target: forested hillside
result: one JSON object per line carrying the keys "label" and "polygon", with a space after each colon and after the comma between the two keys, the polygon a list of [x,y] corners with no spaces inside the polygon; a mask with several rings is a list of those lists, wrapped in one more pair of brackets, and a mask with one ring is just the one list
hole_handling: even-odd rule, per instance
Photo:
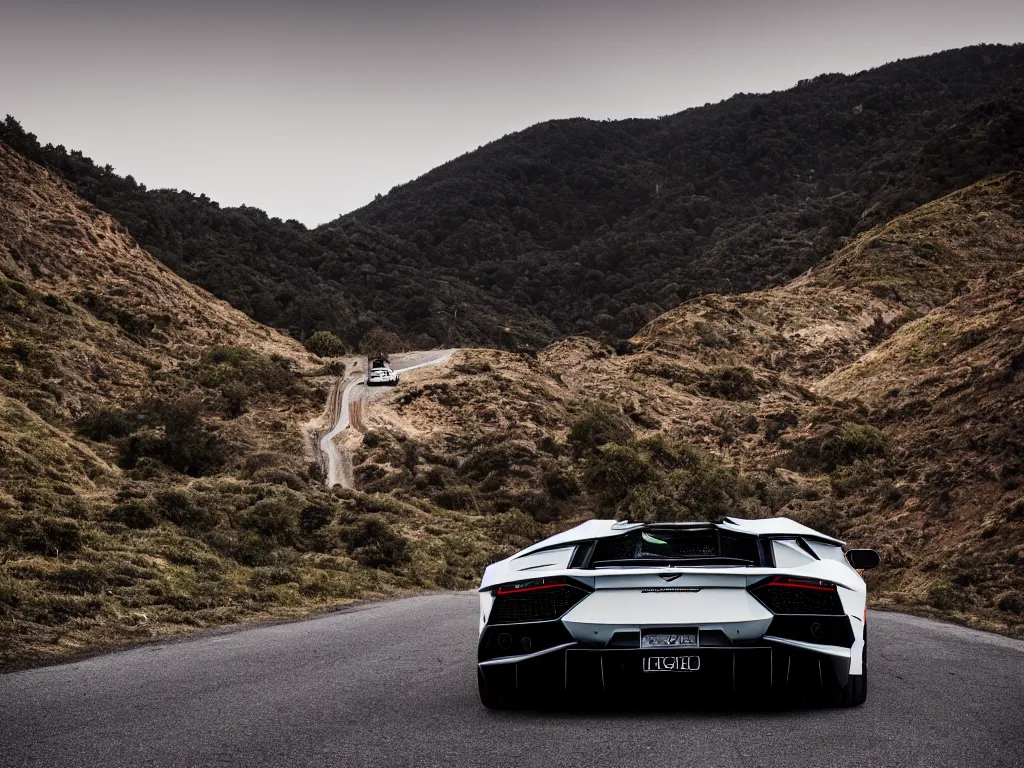
{"label": "forested hillside", "polygon": [[865,229],[993,173],[1024,167],[1024,94],[1017,85],[1024,76],[1024,46],[976,46],[898,62],[851,76],[823,75],[782,93],[743,95],[660,119],[614,121],[570,120],[545,122],[464,155],[351,214],[311,231],[296,221],[280,221],[252,208],[222,208],[204,196],[183,191],[153,190],[62,147],[42,146],[11,117],[0,129],[0,140],[65,177],[81,195],[125,224],[136,239],[169,267],[251,315],[303,338],[317,329],[330,329],[352,344],[370,327],[383,326],[401,333],[412,344],[533,346],[573,332],[624,339],[665,309],[702,292],[752,290],[785,282]]}
{"label": "forested hillside", "polygon": [[843,240],[975,180],[1024,165],[1024,96],[1012,87],[1024,74],[1024,48],[984,46],[902,61],[852,76],[823,75],[780,94],[745,95],[657,120],[606,122],[575,120],[547,122],[470,152],[341,220],[360,220],[417,243],[435,265],[552,320],[560,331],[628,336],[655,315],[701,292],[752,290],[789,280],[841,245]]}
{"label": "forested hillside", "polygon": [[785,515],[850,543],[879,549],[883,565],[869,576],[872,604],[924,612],[1024,636],[1024,173],[1012,173],[979,182],[867,231],[787,285],[744,294],[700,296],[664,313],[634,336],[625,354],[587,337],[570,337],[531,356],[495,350],[462,350],[449,370],[435,369],[361,413],[366,430],[354,473],[362,490],[427,497],[444,508],[499,513],[515,508],[563,528],[587,515],[654,522]]}

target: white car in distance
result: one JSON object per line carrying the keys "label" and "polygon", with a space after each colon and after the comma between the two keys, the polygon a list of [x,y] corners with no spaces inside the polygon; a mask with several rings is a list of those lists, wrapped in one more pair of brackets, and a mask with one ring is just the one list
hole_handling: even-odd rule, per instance
{"label": "white car in distance", "polygon": [[366,382],[367,386],[396,386],[399,382],[399,375],[394,371],[386,360],[380,359],[371,360],[368,369]]}

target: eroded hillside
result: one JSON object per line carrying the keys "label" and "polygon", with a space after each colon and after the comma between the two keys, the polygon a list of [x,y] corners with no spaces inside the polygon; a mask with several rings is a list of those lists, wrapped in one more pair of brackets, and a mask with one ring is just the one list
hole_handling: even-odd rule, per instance
{"label": "eroded hillside", "polygon": [[[82,650],[147,639],[252,617],[289,615],[358,598],[437,586],[461,586],[497,548],[527,542],[531,528],[457,513],[433,516],[411,503],[325,490],[302,428],[322,418],[328,390],[341,374],[340,362],[315,359],[294,340],[261,325],[177,276],[139,247],[120,224],[74,195],[61,181],[0,143],[0,667],[57,660]],[[473,530],[473,546],[455,552],[446,541],[461,540]]]}
{"label": "eroded hillside", "polygon": [[1024,619],[1024,175],[1010,174],[974,185],[868,231],[788,286],[743,295],[699,297],[654,320],[619,351],[584,338],[568,338],[535,357],[483,350],[462,351],[453,368],[372,407],[356,473],[364,488],[423,497],[449,509],[491,512],[519,508],[555,525],[594,515],[649,519],[695,519],[723,514],[788,515],[854,543],[878,548],[886,565],[871,576],[876,603],[939,614],[1020,633]]}

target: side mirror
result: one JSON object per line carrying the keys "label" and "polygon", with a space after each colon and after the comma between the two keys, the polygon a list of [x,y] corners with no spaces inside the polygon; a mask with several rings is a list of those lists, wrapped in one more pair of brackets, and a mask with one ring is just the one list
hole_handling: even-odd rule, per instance
{"label": "side mirror", "polygon": [[880,556],[875,550],[869,549],[852,549],[846,552],[846,557],[851,566],[858,571],[864,571],[874,568],[880,564]]}

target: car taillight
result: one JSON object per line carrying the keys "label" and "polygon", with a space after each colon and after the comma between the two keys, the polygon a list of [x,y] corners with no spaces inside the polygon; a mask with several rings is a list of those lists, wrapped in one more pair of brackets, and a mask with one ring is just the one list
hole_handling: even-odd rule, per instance
{"label": "car taillight", "polygon": [[537,579],[501,585],[494,590],[495,599],[487,623],[492,625],[555,620],[563,615],[572,607],[589,594],[589,589],[580,583],[562,578]]}
{"label": "car taillight", "polygon": [[775,614],[790,615],[843,615],[844,610],[835,584],[819,580],[782,576],[774,576],[753,585],[747,590],[766,607]]}

